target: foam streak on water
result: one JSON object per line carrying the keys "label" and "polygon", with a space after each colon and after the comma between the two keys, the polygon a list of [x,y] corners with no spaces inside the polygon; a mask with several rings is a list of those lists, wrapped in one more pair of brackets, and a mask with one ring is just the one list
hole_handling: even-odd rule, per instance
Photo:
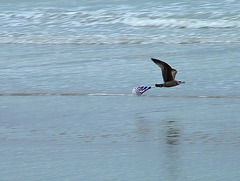
{"label": "foam streak on water", "polygon": [[[4,96],[135,96],[137,95],[127,94],[107,93],[90,93],[64,92],[59,93],[57,92],[27,92],[29,93],[24,92],[22,93],[19,92],[15,93],[0,93],[0,97],[2,96],[6,97]],[[232,99],[240,98],[240,95],[201,95],[142,95],[145,97],[153,97],[158,98],[156,97],[169,98],[234,98]]]}

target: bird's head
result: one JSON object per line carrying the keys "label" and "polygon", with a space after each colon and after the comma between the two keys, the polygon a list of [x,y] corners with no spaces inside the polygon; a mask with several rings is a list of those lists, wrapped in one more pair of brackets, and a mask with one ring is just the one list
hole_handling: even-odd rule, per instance
{"label": "bird's head", "polygon": [[179,84],[185,84],[185,81],[178,81]]}

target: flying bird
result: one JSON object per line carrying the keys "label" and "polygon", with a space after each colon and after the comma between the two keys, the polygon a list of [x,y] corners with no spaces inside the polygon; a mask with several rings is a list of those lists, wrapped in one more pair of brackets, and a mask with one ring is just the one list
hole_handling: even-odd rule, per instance
{"label": "flying bird", "polygon": [[167,63],[157,59],[153,58],[151,58],[154,63],[158,65],[161,69],[162,71],[162,75],[164,83],[162,84],[155,84],[155,87],[171,87],[179,85],[184,83],[186,82],[182,81],[175,80],[175,77],[177,73],[177,70],[172,68],[171,67],[171,66],[167,64]]}

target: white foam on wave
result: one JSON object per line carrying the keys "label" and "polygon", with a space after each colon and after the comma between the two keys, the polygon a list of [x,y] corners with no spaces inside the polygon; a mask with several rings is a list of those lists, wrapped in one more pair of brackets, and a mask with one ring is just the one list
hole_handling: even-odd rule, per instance
{"label": "white foam on wave", "polygon": [[225,14],[217,17],[217,11],[210,14],[207,12],[195,17],[192,15],[187,13],[184,15],[176,13],[169,13],[147,12],[132,12],[131,9],[124,11],[126,12],[117,11],[99,10],[95,11],[77,10],[73,11],[61,10],[40,10],[36,9],[31,11],[8,11],[4,13],[0,13],[0,19],[3,27],[15,27],[16,25],[29,26],[60,26],[62,27],[72,25],[77,27],[82,26],[100,25],[105,24],[105,25],[116,24],[124,24],[132,26],[146,27],[151,26],[160,27],[183,28],[236,28],[240,27],[240,14]]}
{"label": "white foam on wave", "polygon": [[123,24],[124,23],[128,25],[139,27],[152,27],[171,28],[218,28],[239,28],[240,26],[240,21],[236,20],[232,20],[214,19],[210,20],[204,19],[160,19],[162,18],[157,19],[143,18],[138,18],[134,17],[132,18],[127,18],[123,20]]}
{"label": "white foam on wave", "polygon": [[[159,9],[145,10],[140,11],[126,6],[124,9],[119,8],[95,10],[79,9],[72,10],[66,9],[41,9],[8,11],[2,12],[0,14],[1,27],[0,28],[0,43],[3,44],[110,44],[144,44],[159,43],[168,44],[203,43],[228,42],[236,43],[240,42],[239,33],[238,28],[240,28],[240,15],[234,12],[229,13],[209,12],[203,12],[193,15],[188,12],[182,12],[166,11],[159,14]],[[191,35],[184,33],[187,30],[193,32],[193,30],[204,31],[197,34]],[[156,34],[150,32],[148,28],[158,28],[159,32]],[[209,29],[213,29],[215,33],[204,33]],[[229,29],[228,32],[222,32],[222,29]]]}

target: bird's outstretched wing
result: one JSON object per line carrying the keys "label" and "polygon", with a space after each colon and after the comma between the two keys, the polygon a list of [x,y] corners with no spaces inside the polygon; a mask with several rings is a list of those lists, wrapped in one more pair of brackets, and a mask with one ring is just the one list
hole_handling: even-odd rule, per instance
{"label": "bird's outstretched wing", "polygon": [[177,71],[176,70],[171,68],[171,66],[167,64],[167,63],[157,59],[153,58],[151,58],[154,63],[158,65],[161,69],[162,70],[162,74],[164,82],[166,82],[174,80],[177,73]]}

